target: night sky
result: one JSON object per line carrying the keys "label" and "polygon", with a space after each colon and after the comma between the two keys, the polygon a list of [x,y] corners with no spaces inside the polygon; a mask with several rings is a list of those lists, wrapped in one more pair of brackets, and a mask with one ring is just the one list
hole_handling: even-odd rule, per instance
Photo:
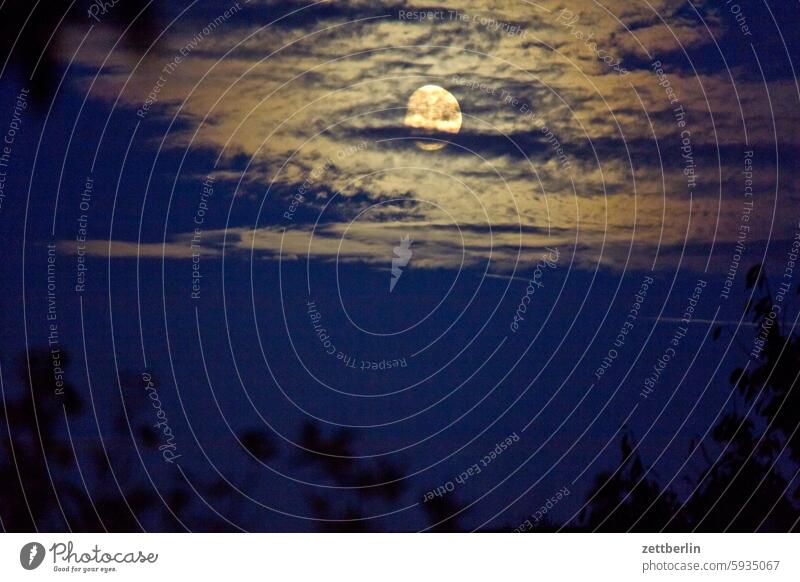
{"label": "night sky", "polygon": [[[0,93],[0,204],[2,287],[0,354],[4,415],[3,475],[18,477],[11,451],[28,451],[52,502],[15,518],[34,468],[5,489],[0,507],[3,529],[340,531],[601,529],[616,507],[598,507],[597,486],[622,474],[661,490],[638,505],[642,486],[618,502],[627,519],[611,529],[725,529],[735,518],[703,524],[691,500],[712,497],[708,487],[746,432],[771,442],[750,446],[766,480],[789,500],[797,488],[798,458],[791,423],[738,383],[735,370],[772,370],[776,333],[789,352],[777,354],[781,369],[800,370],[795,335],[798,312],[800,86],[795,78],[800,10],[792,1],[406,2],[359,0],[336,2],[118,2],[33,7],[6,2]],[[765,495],[726,502],[754,519],[732,529],[787,530],[773,519],[778,497]],[[441,100],[409,124],[412,93],[432,84]],[[669,499],[673,506],[660,522],[642,509]]]}

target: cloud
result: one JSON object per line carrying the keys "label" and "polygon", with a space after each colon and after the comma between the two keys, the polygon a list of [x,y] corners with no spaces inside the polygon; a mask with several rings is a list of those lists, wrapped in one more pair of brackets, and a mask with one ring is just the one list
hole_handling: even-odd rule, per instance
{"label": "cloud", "polygon": [[[731,21],[710,6],[693,11],[677,0],[640,3],[617,1],[602,6],[590,3],[448,2],[446,8],[420,2],[330,2],[306,9],[296,2],[256,2],[199,40],[187,55],[185,48],[203,27],[204,19],[181,20],[139,65],[132,55],[116,52],[93,84],[93,76],[111,39],[93,34],[76,60],[90,71],[78,83],[96,99],[137,112],[152,99],[140,121],[157,127],[176,114],[179,121],[166,136],[167,148],[190,148],[221,156],[215,175],[228,184],[242,182],[244,200],[255,205],[266,199],[267,212],[226,231],[237,253],[249,245],[262,256],[278,256],[281,243],[291,256],[307,254],[313,221],[323,224],[313,235],[312,256],[329,261],[351,220],[364,213],[343,248],[342,261],[380,262],[407,229],[430,251],[429,266],[453,267],[459,261],[458,224],[474,264],[487,260],[493,242],[501,247],[493,257],[506,270],[517,260],[510,247],[534,256],[545,244],[573,245],[580,255],[579,265],[625,266],[632,240],[644,266],[657,254],[677,260],[684,242],[707,247],[735,242],[741,215],[743,152],[747,147],[757,151],[754,188],[764,199],[776,189],[772,115],[793,119],[797,88],[789,81],[764,82],[705,57],[697,76],[682,51],[709,51],[714,41],[697,16],[702,14],[714,35],[730,33]],[[444,86],[458,98],[464,117],[462,130],[449,147],[432,154],[415,147],[402,123],[409,94],[429,82]],[[794,229],[790,216],[778,215],[774,225],[766,200],[749,223],[754,241]],[[305,193],[296,222],[286,225],[282,214],[300,189]],[[687,184],[683,131],[688,131],[697,185]],[[797,148],[800,132],[779,127],[779,143]],[[662,60],[667,81],[656,77],[650,59]],[[440,14],[431,18],[401,17],[399,10]],[[127,243],[115,243],[112,256],[131,256]],[[388,214],[384,203],[394,198],[407,202]],[[262,25],[294,10],[298,13],[266,29]],[[503,234],[495,241],[486,240],[490,227]],[[624,64],[627,75],[609,65],[607,59]],[[679,125],[675,111],[680,106],[686,125]],[[515,227],[524,234],[516,240],[509,234]],[[559,233],[553,242],[546,233]]]}
{"label": "cloud", "polygon": [[[93,239],[85,242],[80,252],[92,257],[131,258],[154,259],[190,259],[194,256],[211,257],[221,256],[219,250],[206,245],[191,246],[191,235],[177,237],[183,242],[147,243],[138,243],[134,241],[106,240]],[[79,250],[74,241],[60,241],[58,245],[59,252],[66,255],[77,255]]]}

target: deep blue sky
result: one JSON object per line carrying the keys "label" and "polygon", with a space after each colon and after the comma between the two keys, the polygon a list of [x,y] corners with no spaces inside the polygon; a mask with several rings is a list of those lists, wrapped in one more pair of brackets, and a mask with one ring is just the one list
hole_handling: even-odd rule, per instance
{"label": "deep blue sky", "polygon": [[[143,120],[135,112],[155,78],[148,70],[133,79],[114,109],[115,95],[136,60],[126,56],[100,72],[97,88],[83,106],[86,90],[103,58],[84,50],[69,70],[65,68],[86,27],[74,26],[58,45],[61,83],[49,101],[26,111],[13,151],[0,219],[3,234],[0,357],[6,386],[15,387],[15,357],[47,343],[47,243],[58,243],[56,300],[61,347],[71,354],[68,377],[88,401],[87,368],[101,428],[128,448],[114,424],[121,397],[148,420],[140,373],[152,372],[182,456],[179,465],[199,481],[214,475],[211,464],[255,499],[282,512],[311,516],[307,497],[322,493],[343,504],[352,493],[319,489],[332,482],[318,467],[295,461],[303,422],[315,419],[326,436],[352,426],[352,450],[365,468],[382,459],[398,466],[407,488],[398,499],[364,504],[367,515],[409,508],[375,524],[382,529],[421,529],[428,524],[421,510],[423,494],[460,474],[515,431],[522,439],[450,495],[469,508],[466,527],[517,525],[562,486],[574,493],[557,506],[553,519],[566,520],[580,507],[597,472],[617,466],[621,424],[640,440],[642,456],[663,484],[696,468],[701,460],[686,457],[691,442],[716,422],[730,393],[729,373],[746,362],[754,330],[743,316],[745,271],[765,257],[780,278],[791,239],[797,230],[797,93],[787,54],[796,54],[796,27],[782,21],[786,50],[765,7],[748,4],[753,49],[724,10],[701,9],[712,24],[715,42],[690,40],[686,52],[671,47],[657,18],[632,10],[620,17],[659,54],[690,113],[700,185],[691,201],[681,180],[680,136],[646,57],[630,47],[617,23],[583,12],[579,24],[624,58],[656,124],[657,147],[635,95],[581,44],[549,16],[521,5],[492,17],[525,24],[538,43],[500,37],[477,24],[464,31],[433,25],[411,42],[451,45],[453,66],[432,48],[404,49],[381,61],[354,56],[305,78],[302,86],[260,106],[241,129],[234,129],[253,104],[253,88],[358,48],[402,43],[404,30],[419,31],[420,23],[401,21],[394,6],[321,8],[263,33],[264,52],[288,40],[289,35],[372,15],[390,14],[388,25],[347,25],[327,39],[283,51],[204,116],[234,72],[212,69],[196,101],[176,102],[234,43],[288,8],[269,3],[250,8],[207,37],[169,84],[168,96]],[[498,101],[450,85],[466,121],[454,144],[426,156],[407,137],[401,114],[368,112],[361,92],[325,102],[290,129],[266,139],[285,112],[301,106],[304,86],[316,94],[361,82],[375,82],[373,106],[404,108],[409,88],[473,71],[476,78],[523,95],[548,115],[575,163],[570,179],[558,172],[546,141]],[[283,213],[306,174],[320,158],[367,139],[370,155],[354,156],[314,186],[289,228],[305,237],[334,191],[346,189],[321,216],[324,248],[305,256],[278,256]],[[756,215],[729,300],[719,297],[734,249],[744,187],[743,156],[755,150]],[[324,352],[307,313],[309,273],[313,299],[337,348],[360,359],[381,360],[406,355],[408,367],[383,371],[352,370]],[[688,331],[648,400],[639,396],[644,381],[672,339],[698,278],[708,281]],[[191,300],[192,265],[187,242],[206,175],[217,176],[203,227],[201,299]],[[221,9],[198,5],[185,14],[150,56],[155,70]],[[74,292],[79,201],[88,174],[95,180],[87,229],[91,243],[85,293]],[[593,373],[608,353],[646,276],[654,278],[633,329],[608,373],[598,381]],[[508,328],[546,243],[560,249],[557,267],[547,268],[518,332]],[[279,452],[263,466],[242,450],[233,433],[264,428]],[[254,507],[242,526],[281,530],[313,530],[314,523]],[[328,251],[357,214],[394,197],[405,198],[345,240],[342,261]],[[688,38],[709,36],[693,10],[663,1],[664,19]],[[405,231],[419,244],[394,293],[388,293],[392,251]],[[583,93],[558,80],[562,64],[553,47],[590,75],[599,91]],[[22,81],[11,65],[0,88],[0,131],[6,131]],[[466,263],[459,271],[453,258],[462,252],[456,228],[439,223],[424,201],[440,202],[464,228]],[[489,232],[461,181],[477,189],[499,242],[485,278]],[[146,465],[157,483],[167,483],[177,471],[154,450],[145,450]],[[442,302],[429,318],[406,333],[383,338],[362,333],[347,320],[339,297],[361,328],[387,331],[412,326]],[[236,75],[262,57],[255,42],[227,58]],[[477,155],[505,174],[522,202],[522,215],[510,214],[504,183]],[[82,443],[97,442],[93,418],[80,417],[71,429]],[[541,84],[492,60],[499,55],[524,67],[534,60]],[[286,155],[308,138],[313,144],[296,157],[298,170],[277,172]],[[118,30],[97,25],[87,46],[105,47]],[[615,132],[597,104],[605,98],[627,132]],[[391,176],[344,187],[346,180],[389,168]],[[516,142],[540,172],[541,188],[526,171]],[[313,136],[327,124],[361,114],[366,118]],[[732,87],[738,88],[749,132],[745,140]],[[420,77],[393,85],[386,80],[400,71]],[[245,233],[254,229],[261,244],[251,254]],[[725,330],[712,341],[710,320],[716,315]],[[159,11],[162,25],[180,11],[172,5]],[[469,49],[487,52],[477,66],[464,55]],[[139,261],[119,243],[143,244]],[[446,331],[442,338],[415,358],[409,356]],[[187,149],[185,138],[200,127],[199,138]],[[769,3],[774,14],[785,14],[782,3]],[[579,119],[593,138],[580,139]],[[755,50],[766,76],[756,74]],[[600,171],[609,188],[598,193]],[[548,195],[550,217],[540,212]]]}

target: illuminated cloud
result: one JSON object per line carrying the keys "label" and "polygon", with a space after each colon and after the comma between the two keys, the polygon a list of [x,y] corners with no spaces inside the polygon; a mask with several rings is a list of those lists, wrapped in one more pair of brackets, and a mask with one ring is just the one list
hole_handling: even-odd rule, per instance
{"label": "illuminated cloud", "polygon": [[[692,11],[679,1],[578,3],[448,2],[441,15],[413,17],[419,9],[433,10],[428,2],[332,2],[304,10],[301,3],[254,2],[186,50],[206,21],[198,16],[181,19],[140,64],[135,56],[115,51],[96,81],[88,74],[80,83],[98,99],[138,114],[143,124],[158,124],[179,117],[166,139],[166,147],[202,150],[221,156],[220,189],[231,195],[240,177],[242,203],[257,204],[267,196],[272,213],[227,230],[231,253],[251,250],[266,257],[278,256],[281,243],[289,256],[307,254],[314,219],[321,217],[310,256],[330,261],[348,223],[372,205],[397,198],[409,201],[402,217],[374,211],[352,228],[342,260],[376,262],[408,231],[434,249],[425,266],[453,267],[461,257],[460,227],[473,264],[486,260],[490,251],[500,270],[513,268],[520,246],[524,257],[534,256],[547,244],[575,247],[580,266],[648,267],[658,252],[661,260],[677,261],[686,242],[697,264],[703,264],[705,249],[735,242],[741,209],[743,151],[756,148],[758,169],[753,185],[763,204],[750,223],[753,242],[793,230],[793,218],[779,214],[774,225],[769,207],[777,186],[774,174],[772,116],[790,119],[795,85],[789,81],[769,82],[720,65],[695,71],[683,51],[714,50],[711,35],[729,34],[731,23],[714,10]],[[463,114],[461,130],[452,146],[433,153],[418,150],[405,132],[406,102],[417,87],[438,84],[454,94]],[[688,184],[675,108],[682,107],[690,134],[696,186]],[[98,67],[113,39],[93,35],[78,55],[77,63]],[[310,177],[303,205],[312,218],[284,225],[281,210]],[[178,247],[190,236],[178,234],[168,246],[171,258],[187,257]],[[133,256],[130,243],[114,242],[112,256]],[[650,62],[663,60],[667,82],[658,79]],[[266,28],[253,24],[279,18],[295,9],[299,11]],[[799,132],[780,137],[797,145]],[[748,144],[743,143],[743,111],[748,129]],[[150,244],[143,256],[162,256]],[[489,226],[498,233],[492,245],[488,239]],[[98,241],[93,255],[109,251]]]}

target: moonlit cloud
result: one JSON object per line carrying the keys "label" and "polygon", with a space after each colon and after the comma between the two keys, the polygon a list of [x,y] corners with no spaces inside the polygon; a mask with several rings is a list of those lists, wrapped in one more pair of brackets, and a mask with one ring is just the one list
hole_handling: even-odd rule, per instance
{"label": "moonlit cloud", "polygon": [[[577,266],[649,267],[658,253],[663,261],[678,261],[684,244],[691,245],[686,264],[704,264],[705,249],[735,242],[741,211],[743,151],[756,148],[758,168],[753,184],[761,203],[750,224],[753,243],[793,230],[795,218],[770,212],[776,185],[772,117],[795,118],[787,109],[797,88],[790,80],[765,83],[750,72],[718,66],[695,70],[685,54],[714,48],[713,35],[730,34],[732,23],[716,10],[698,8],[696,13],[679,1],[616,2],[600,5],[580,2],[450,2],[440,9],[423,2],[331,2],[304,10],[301,4],[255,2],[185,51],[205,18],[189,14],[142,59],[116,51],[91,88],[92,98],[117,105],[131,114],[141,111],[161,76],[159,92],[140,119],[144,125],[179,119],[166,138],[167,148],[201,150],[220,157],[219,190],[230,196],[239,180],[242,203],[270,202],[270,212],[227,228],[228,253],[254,252],[266,258],[284,256],[377,263],[407,233],[431,250],[419,266],[454,267],[468,248],[468,265],[491,260],[502,271],[554,244],[577,252]],[[408,96],[427,83],[443,86],[457,98],[464,118],[460,133],[446,149],[426,153],[414,147],[403,126]],[[184,258],[188,234],[177,233],[165,247],[114,241],[111,256],[146,256]],[[112,39],[93,34],[76,59],[80,65],[100,66]],[[682,149],[682,130],[689,130],[696,184],[689,186]],[[302,187],[305,218],[286,222],[283,211]],[[653,59],[663,61],[671,94],[650,67]],[[406,15],[422,8],[447,15],[425,19]],[[684,108],[686,129],[676,124],[675,107]],[[91,254],[108,253],[108,243],[95,242]],[[401,210],[391,205],[369,210],[392,199],[406,201]],[[166,75],[163,68],[185,52],[185,57]],[[301,13],[263,27],[293,9]],[[79,82],[85,90],[93,83],[93,73]],[[797,145],[799,133],[779,138]]]}

